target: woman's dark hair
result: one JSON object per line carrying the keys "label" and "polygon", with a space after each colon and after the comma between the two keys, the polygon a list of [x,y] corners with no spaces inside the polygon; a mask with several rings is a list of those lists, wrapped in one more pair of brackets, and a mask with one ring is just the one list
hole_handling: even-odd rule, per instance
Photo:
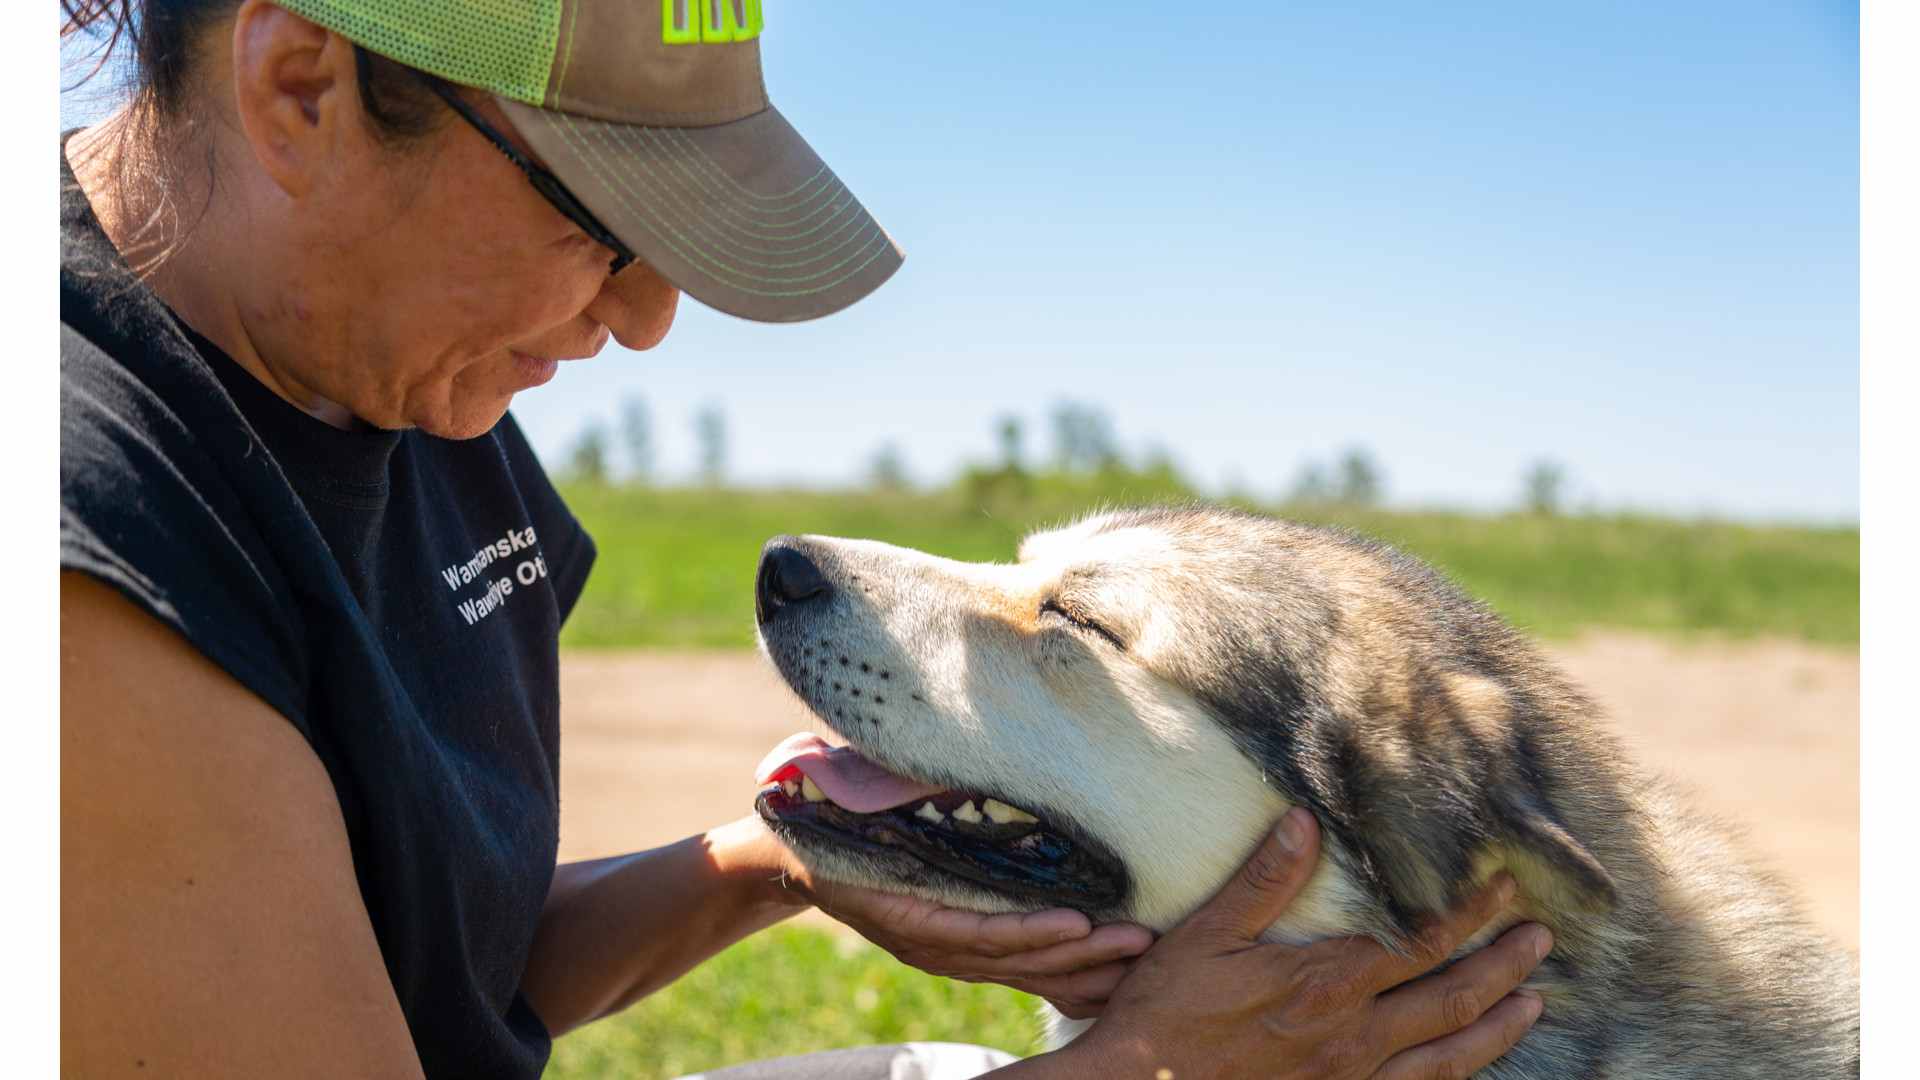
{"label": "woman's dark hair", "polygon": [[[240,0],[61,0],[65,17],[61,36],[86,31],[106,38],[85,81],[105,66],[116,50],[131,46],[134,52],[132,87],[136,102],[154,120],[162,123],[194,120],[191,92],[195,44],[207,27],[236,8]],[[395,147],[434,131],[445,118],[447,109],[411,69],[355,45],[360,98],[380,140]]]}
{"label": "woman's dark hair", "polygon": [[[65,18],[60,35],[88,33],[105,40],[92,55],[94,66],[75,86],[100,73],[118,49],[132,48],[130,119],[112,138],[116,146],[112,167],[117,188],[141,192],[142,202],[128,233],[125,256],[142,278],[173,254],[212,205],[219,170],[210,150],[206,158],[205,196],[196,211],[182,206],[187,189],[148,163],[167,157],[167,149],[189,145],[189,136],[206,121],[209,112],[193,98],[197,45],[209,27],[232,13],[241,0],[61,0]],[[450,85],[355,45],[358,91],[374,137],[388,150],[400,152],[438,128],[450,112],[431,87]]]}

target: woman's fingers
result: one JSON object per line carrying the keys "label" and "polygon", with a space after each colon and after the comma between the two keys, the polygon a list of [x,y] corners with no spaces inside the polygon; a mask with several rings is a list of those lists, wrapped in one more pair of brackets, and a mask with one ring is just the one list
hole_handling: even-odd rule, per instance
{"label": "woman's fingers", "polygon": [[1119,980],[1114,971],[1124,972],[1124,963],[1147,951],[1155,937],[1147,928],[1125,922],[1094,927],[1082,913],[1063,908],[1023,914],[986,915],[949,908],[926,900],[862,889],[843,889],[831,896],[829,911],[907,963],[938,975],[1019,986],[1041,996],[1080,999],[1098,1005],[1112,988],[1084,982],[1052,983],[1095,968],[1111,983]]}
{"label": "woman's fingers", "polygon": [[918,949],[984,957],[1002,957],[1088,937],[1094,927],[1084,914],[1068,909],[1051,909],[1038,912],[988,915],[944,906],[921,898],[849,886],[822,891],[821,908],[869,936],[876,932],[894,936]]}
{"label": "woman's fingers", "polygon": [[1375,1075],[1375,1080],[1447,1080],[1468,1076],[1496,1060],[1514,1047],[1541,1015],[1541,1000],[1525,991],[1504,997],[1471,1025],[1453,1034],[1401,1052],[1387,1061]]}
{"label": "woman's fingers", "polygon": [[1388,1046],[1409,1048],[1466,1029],[1522,983],[1551,949],[1552,937],[1545,927],[1529,924],[1514,929],[1440,973],[1417,979],[1377,998],[1372,1024]]}
{"label": "woman's fingers", "polygon": [[1086,937],[1043,948],[1000,957],[954,958],[965,972],[999,980],[1014,977],[1034,978],[1068,974],[1139,956],[1150,948],[1154,940],[1152,932],[1135,924],[1115,923],[1099,926]]}
{"label": "woman's fingers", "polygon": [[1370,992],[1379,993],[1426,973],[1443,962],[1510,903],[1516,891],[1514,879],[1503,870],[1456,907],[1435,917],[1409,943],[1405,955],[1395,955],[1368,939],[1355,939],[1349,947],[1364,955],[1371,954],[1371,960],[1361,969],[1364,984]]}
{"label": "woman's fingers", "polygon": [[1200,909],[1182,923],[1182,931],[1210,933],[1229,941],[1250,943],[1279,918],[1311,876],[1318,859],[1318,827],[1311,813],[1297,806],[1287,812],[1239,871]]}
{"label": "woman's fingers", "polygon": [[1004,956],[1086,937],[1092,928],[1091,922],[1080,912],[1059,909],[1030,913],[1009,913],[982,915],[941,906],[921,925],[925,933],[923,944],[943,944],[954,951],[985,956]]}
{"label": "woman's fingers", "polygon": [[1130,963],[1115,962],[1063,975],[1027,980],[1020,987],[1023,991],[1044,998],[1063,1014],[1072,1019],[1083,1019],[1099,1015],[1115,989],[1130,971]]}

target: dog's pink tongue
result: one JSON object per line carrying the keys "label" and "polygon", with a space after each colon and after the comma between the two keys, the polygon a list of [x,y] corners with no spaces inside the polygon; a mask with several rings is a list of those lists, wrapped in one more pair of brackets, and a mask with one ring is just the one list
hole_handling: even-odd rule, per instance
{"label": "dog's pink tongue", "polygon": [[830,800],[848,810],[863,814],[888,809],[940,792],[946,789],[899,776],[860,755],[850,747],[830,745],[816,734],[804,732],[789,736],[763,758],[756,770],[756,782],[762,785],[792,779],[801,773],[810,778]]}

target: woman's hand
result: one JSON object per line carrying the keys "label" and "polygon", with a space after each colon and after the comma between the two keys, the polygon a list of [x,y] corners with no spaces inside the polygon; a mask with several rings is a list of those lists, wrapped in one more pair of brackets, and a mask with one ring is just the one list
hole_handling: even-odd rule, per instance
{"label": "woman's hand", "polygon": [[1115,923],[1094,927],[1082,913],[1064,908],[1025,914],[987,915],[946,907],[924,899],[813,879],[805,867],[769,834],[792,900],[809,902],[846,924],[906,964],[934,974],[972,982],[999,982],[1045,999],[1070,1018],[1096,1017],[1128,969],[1128,963],[1153,945],[1153,933],[1135,924]]}
{"label": "woman's hand", "polygon": [[1072,1018],[1098,1016],[1116,986],[1128,972],[1130,960],[1147,951],[1155,939],[1148,929],[1127,922],[1093,926],[1084,914],[1065,908],[1032,913],[987,915],[950,908],[923,899],[830,884],[819,891],[818,906],[907,964],[931,973],[965,981],[1001,983],[1043,998]]}
{"label": "woman's hand", "polygon": [[[1302,947],[1257,943],[1257,936],[1278,918],[1308,880],[1317,861],[1317,831],[1311,814],[1296,808],[1239,873],[1208,904],[1158,941],[1111,994],[1103,1019],[1059,1057],[1073,1059],[1071,1076],[1098,1068],[1112,1075],[1411,1080],[1468,1075],[1510,1050],[1540,1015],[1541,1001],[1525,991],[1513,992],[1551,948],[1550,933],[1535,924],[1520,925],[1440,974],[1426,975],[1512,900],[1514,883],[1504,872],[1459,908],[1437,919],[1412,943],[1411,957],[1397,957],[1369,938],[1341,938]],[[1043,1057],[1030,1062],[1035,1076],[1050,1073]]]}

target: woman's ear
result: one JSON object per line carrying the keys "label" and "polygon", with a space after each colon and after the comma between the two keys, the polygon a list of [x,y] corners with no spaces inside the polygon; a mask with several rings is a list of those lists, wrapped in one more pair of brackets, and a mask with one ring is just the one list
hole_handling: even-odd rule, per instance
{"label": "woman's ear", "polygon": [[297,199],[311,192],[326,170],[338,167],[340,153],[365,152],[359,127],[365,122],[358,97],[356,56],[350,41],[266,0],[245,0],[236,13],[232,37],[232,74],[236,115],[243,134],[264,171],[289,196]]}

